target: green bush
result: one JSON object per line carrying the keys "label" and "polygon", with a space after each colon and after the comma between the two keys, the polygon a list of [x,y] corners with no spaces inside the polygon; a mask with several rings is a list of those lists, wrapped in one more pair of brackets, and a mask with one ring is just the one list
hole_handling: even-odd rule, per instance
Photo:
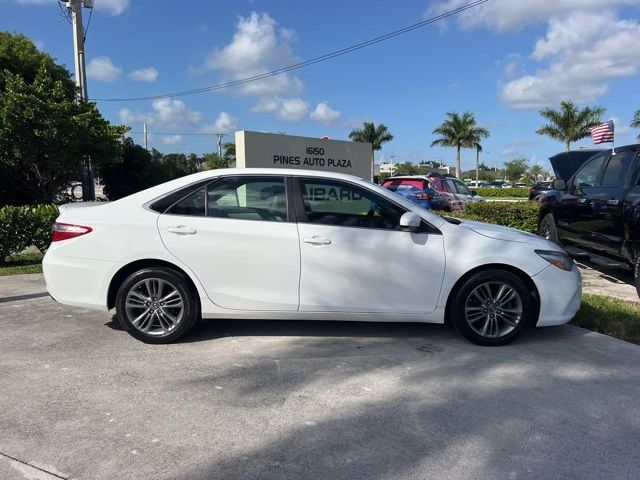
{"label": "green bush", "polygon": [[476,188],[478,195],[485,197],[511,197],[528,198],[529,192],[528,188],[522,187],[518,187],[516,188]]}
{"label": "green bush", "polygon": [[38,205],[36,206],[5,206],[0,209],[0,263],[4,262],[5,257],[19,252],[32,245],[36,246],[43,254],[50,244],[50,233],[51,227],[58,215],[58,207],[54,205]]}
{"label": "green bush", "polygon": [[459,218],[496,224],[521,230],[532,233],[538,233],[538,209],[539,205],[535,202],[501,202],[477,202],[471,203],[466,206],[464,211],[457,211],[447,215]]}

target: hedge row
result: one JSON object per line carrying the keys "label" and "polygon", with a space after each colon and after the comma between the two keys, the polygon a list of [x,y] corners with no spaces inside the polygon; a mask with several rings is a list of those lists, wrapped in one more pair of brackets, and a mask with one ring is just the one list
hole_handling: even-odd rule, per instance
{"label": "hedge row", "polygon": [[50,235],[51,227],[58,215],[58,207],[54,205],[39,205],[35,206],[5,206],[0,208],[0,263],[3,263],[6,256],[20,252],[33,244],[44,254],[50,243]]}
{"label": "hedge row", "polygon": [[535,202],[498,202],[477,202],[471,203],[466,206],[464,211],[459,211],[453,212],[447,215],[459,218],[496,224],[521,230],[532,233],[538,233],[538,209],[539,205]]}
{"label": "hedge row", "polygon": [[480,196],[487,197],[515,197],[526,198],[529,196],[529,192],[528,188],[520,187],[514,188],[474,188]]}

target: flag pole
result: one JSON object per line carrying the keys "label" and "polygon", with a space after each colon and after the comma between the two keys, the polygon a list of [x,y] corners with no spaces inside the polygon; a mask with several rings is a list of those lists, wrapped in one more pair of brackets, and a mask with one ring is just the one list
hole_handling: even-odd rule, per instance
{"label": "flag pole", "polygon": [[612,151],[611,156],[616,155],[615,150],[615,119],[612,118],[611,123],[612,121]]}

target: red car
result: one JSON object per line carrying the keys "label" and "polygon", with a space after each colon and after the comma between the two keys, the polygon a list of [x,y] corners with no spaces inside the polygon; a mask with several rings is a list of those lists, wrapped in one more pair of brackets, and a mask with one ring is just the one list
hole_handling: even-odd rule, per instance
{"label": "red car", "polygon": [[445,200],[443,209],[449,211],[462,210],[467,203],[485,200],[473,190],[471,190],[465,184],[454,176],[449,174],[431,173],[427,175],[400,176],[390,177],[381,184],[386,188],[401,185],[410,185],[423,190],[427,188],[431,188],[439,193]]}

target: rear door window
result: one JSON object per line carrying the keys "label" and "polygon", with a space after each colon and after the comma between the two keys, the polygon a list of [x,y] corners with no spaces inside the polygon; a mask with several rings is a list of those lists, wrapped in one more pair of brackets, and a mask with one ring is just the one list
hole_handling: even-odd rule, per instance
{"label": "rear door window", "polygon": [[200,189],[174,204],[166,213],[176,215],[200,216],[246,220],[256,220],[281,222],[287,221],[288,215],[285,181],[284,177],[266,176],[244,176],[224,177]]}
{"label": "rear door window", "polygon": [[608,162],[600,184],[603,187],[622,187],[628,184],[636,154],[632,151],[624,151],[611,156]]}

